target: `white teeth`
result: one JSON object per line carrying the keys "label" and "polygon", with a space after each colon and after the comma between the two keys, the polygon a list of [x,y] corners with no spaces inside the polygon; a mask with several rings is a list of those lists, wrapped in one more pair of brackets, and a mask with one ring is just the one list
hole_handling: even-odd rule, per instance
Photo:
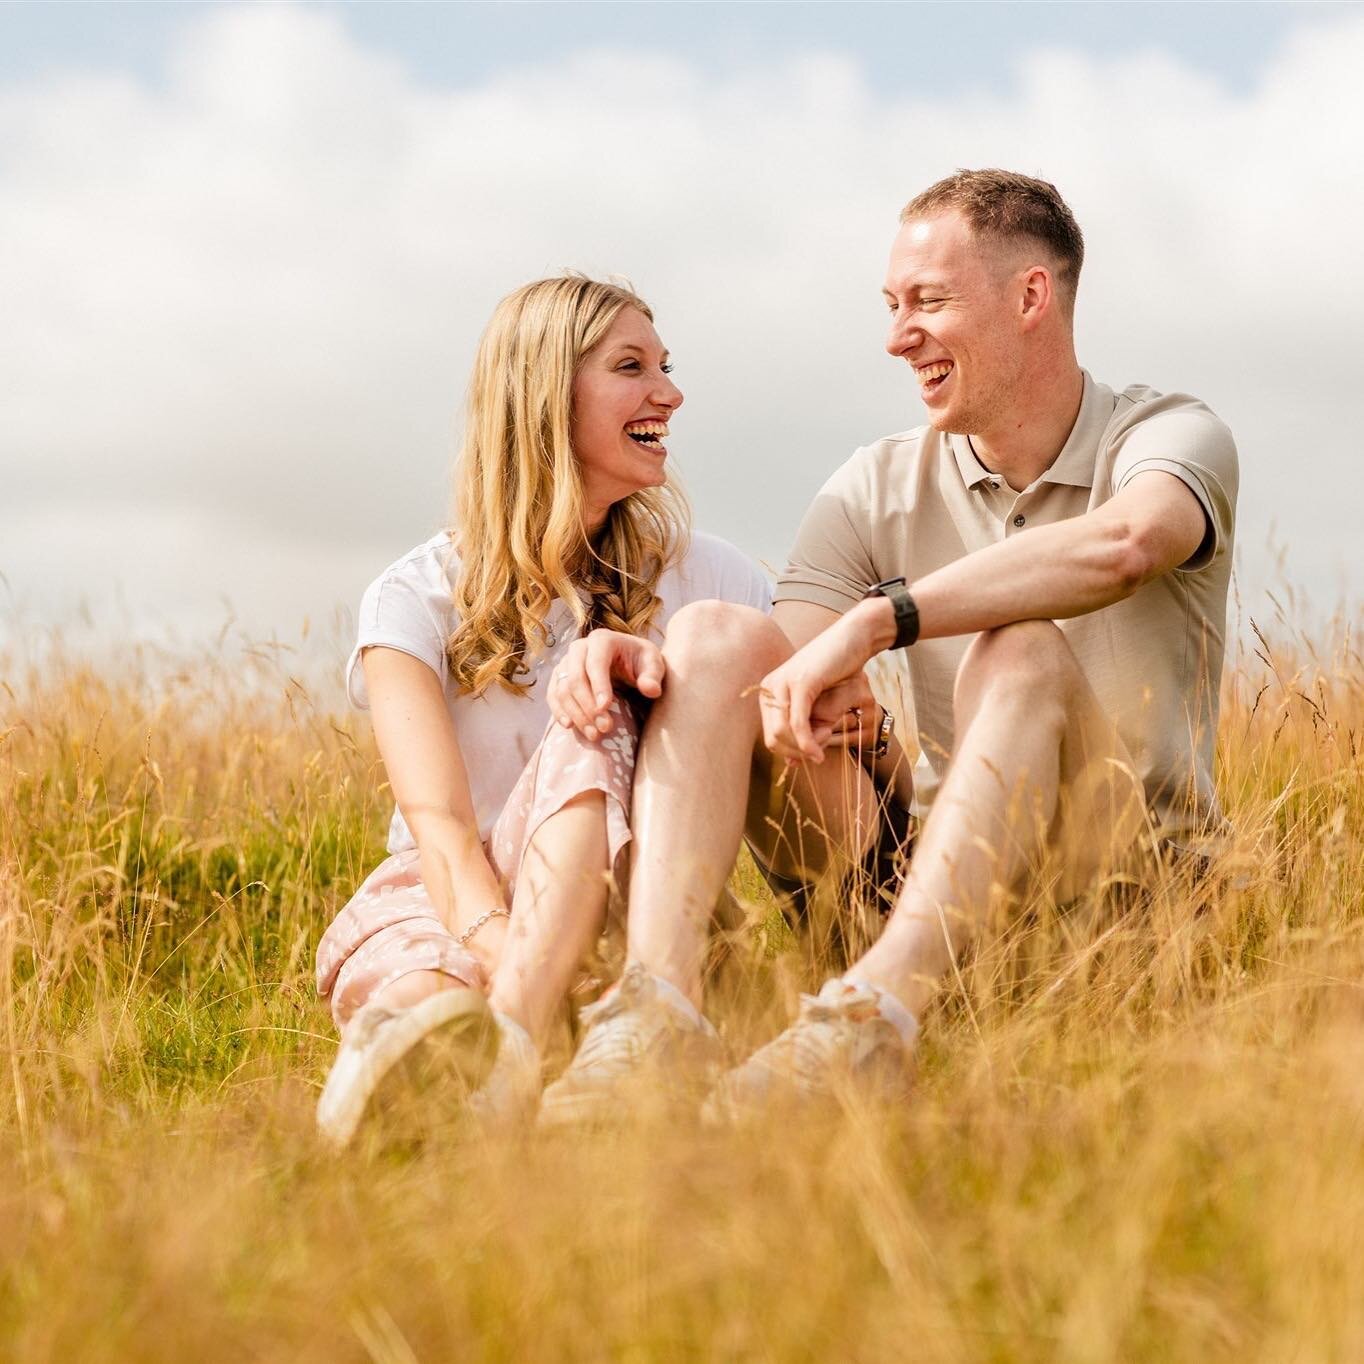
{"label": "white teeth", "polygon": [[951,362],[940,362],[925,367],[916,371],[916,376],[920,383],[926,383],[946,376],[954,367]]}
{"label": "white teeth", "polygon": [[629,423],[625,429],[627,434],[634,435],[665,436],[669,435],[669,428],[665,423],[647,422]]}

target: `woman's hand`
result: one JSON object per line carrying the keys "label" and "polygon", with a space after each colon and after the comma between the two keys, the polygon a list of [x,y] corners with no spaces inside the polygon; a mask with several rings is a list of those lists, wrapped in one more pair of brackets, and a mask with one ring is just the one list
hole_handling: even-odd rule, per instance
{"label": "woman's hand", "polygon": [[661,650],[649,640],[606,629],[598,629],[571,644],[549,678],[547,698],[552,717],[562,726],[576,728],[585,738],[597,738],[611,731],[613,721],[608,713],[616,682],[628,685],[650,700],[660,695],[667,667]]}
{"label": "woman's hand", "polygon": [[[861,623],[851,611],[802,647],[793,656],[763,679],[759,692],[764,741],[770,752],[789,761],[823,762],[825,748],[867,741],[861,734],[875,714],[875,702],[863,669],[872,654]],[[861,709],[860,723],[853,727],[846,724],[847,711]],[[852,740],[846,743],[842,736],[851,730]]]}

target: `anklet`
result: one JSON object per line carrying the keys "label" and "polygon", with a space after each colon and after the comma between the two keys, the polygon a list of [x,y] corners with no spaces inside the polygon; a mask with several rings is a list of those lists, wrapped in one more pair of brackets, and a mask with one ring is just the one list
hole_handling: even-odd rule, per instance
{"label": "anklet", "polygon": [[464,948],[479,929],[492,919],[496,917],[511,917],[509,909],[499,907],[488,910],[478,917],[457,939],[457,945]]}

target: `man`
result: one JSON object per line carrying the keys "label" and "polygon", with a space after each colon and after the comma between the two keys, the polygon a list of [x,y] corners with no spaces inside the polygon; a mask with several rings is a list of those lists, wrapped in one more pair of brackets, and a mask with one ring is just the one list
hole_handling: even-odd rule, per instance
{"label": "man", "polygon": [[864,956],[805,1003],[795,1023],[719,1083],[709,1108],[728,1113],[782,1095],[818,1099],[849,1080],[892,1090],[902,1086],[923,1010],[979,922],[995,883],[1014,889],[1043,854],[1060,867],[1059,899],[1079,895],[1111,858],[1142,839],[1181,842],[1219,819],[1211,772],[1239,469],[1229,430],[1198,400],[1136,386],[1117,392],[1093,380],[1076,362],[1072,324],[1084,239],[1055,187],[1018,173],[962,171],[921,192],[903,211],[883,290],[891,316],[887,350],[912,368],[930,424],[862,448],[828,481],[805,516],[770,619],[742,608],[699,603],[676,617],[664,648],[668,682],[647,727],[636,775],[628,969],[619,989],[598,1005],[577,1058],[544,1099],[547,1119],[607,1113],[644,1069],[691,1073],[719,1047],[699,1008],[706,921],[746,826],[757,856],[779,873],[818,874],[829,854],[821,838],[793,847],[770,818],[772,788],[789,762],[791,795],[804,813],[818,810],[829,839],[862,850],[877,837],[874,786],[839,747],[845,708],[866,708],[863,668],[881,651],[904,647],[922,756],[914,774],[922,828],[885,932]]}

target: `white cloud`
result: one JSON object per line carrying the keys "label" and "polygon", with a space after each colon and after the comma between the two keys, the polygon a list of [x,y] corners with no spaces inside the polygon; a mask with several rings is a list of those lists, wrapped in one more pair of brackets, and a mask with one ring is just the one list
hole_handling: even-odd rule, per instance
{"label": "white cloud", "polygon": [[1252,95],[1236,97],[1196,71],[1149,53],[1103,61],[1056,49],[1023,56],[1017,93],[993,98],[968,87],[957,99],[876,96],[845,60],[788,60],[717,78],[685,63],[598,51],[453,92],[425,87],[318,12],[246,7],[211,14],[192,28],[158,86],[88,72],[0,90],[0,565],[32,619],[54,616],[119,579],[136,615],[218,623],[225,590],[248,621],[285,630],[355,599],[367,578],[441,520],[458,403],[476,336],[496,297],[522,280],[563,265],[629,274],[654,305],[689,398],[673,446],[702,523],[777,561],[810,494],[854,445],[920,419],[904,375],[882,352],[878,285],[897,207],[910,193],[956,165],[1004,164],[1045,174],[1071,199],[1090,241],[1081,309],[1082,360],[1103,380],[1195,391],[1229,419],[1243,449],[1242,547],[1249,576],[1261,574],[1272,520],[1293,574],[1322,596],[1335,590],[1347,565],[1360,490],[1352,402],[1364,304],[1356,241],[1364,200],[1356,164],[1364,136],[1364,22],[1356,16],[1295,32]]}

